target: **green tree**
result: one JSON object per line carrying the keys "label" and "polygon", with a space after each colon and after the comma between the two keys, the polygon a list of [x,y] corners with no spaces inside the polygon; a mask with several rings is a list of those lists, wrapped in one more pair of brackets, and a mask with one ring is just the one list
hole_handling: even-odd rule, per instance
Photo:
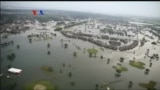
{"label": "green tree", "polygon": [[14,41],[12,39],[11,44],[14,44]]}
{"label": "green tree", "polygon": [[149,69],[145,69],[145,74],[148,74],[150,70]]}
{"label": "green tree", "polygon": [[17,49],[21,48],[20,47],[20,45],[17,45]]}
{"label": "green tree", "polygon": [[61,74],[63,72],[61,68],[60,71]]}
{"label": "green tree", "polygon": [[103,59],[103,56],[99,57],[102,59]]}
{"label": "green tree", "polygon": [[108,65],[110,62],[110,58],[108,58],[107,63]]}
{"label": "green tree", "polygon": [[120,61],[121,63],[125,60],[124,59],[123,57],[120,57]]}
{"label": "green tree", "polygon": [[66,42],[64,45],[64,48],[68,48],[68,44]]}
{"label": "green tree", "polygon": [[15,54],[13,53],[9,54],[11,55],[7,55],[7,59],[11,61],[13,61],[15,58]]}
{"label": "green tree", "polygon": [[49,56],[51,52],[49,51],[47,53]]}
{"label": "green tree", "polygon": [[65,63],[63,63],[63,67],[65,67]]}
{"label": "green tree", "polygon": [[70,71],[68,75],[70,77],[72,77],[72,73]]}
{"label": "green tree", "polygon": [[74,87],[75,83],[73,80],[70,84],[71,84],[72,87],[73,85]]}
{"label": "green tree", "polygon": [[92,57],[92,53],[89,53],[89,57]]}
{"label": "green tree", "polygon": [[49,72],[53,72],[52,66],[51,68],[49,65],[48,70]]}
{"label": "green tree", "polygon": [[32,39],[30,37],[29,42],[30,43],[32,43]]}
{"label": "green tree", "polygon": [[134,82],[130,81],[129,82],[128,88],[132,88],[133,83]]}
{"label": "green tree", "polygon": [[50,48],[50,43],[48,43],[47,47]]}
{"label": "green tree", "polygon": [[77,53],[75,52],[73,52],[73,56],[76,57],[77,57]]}

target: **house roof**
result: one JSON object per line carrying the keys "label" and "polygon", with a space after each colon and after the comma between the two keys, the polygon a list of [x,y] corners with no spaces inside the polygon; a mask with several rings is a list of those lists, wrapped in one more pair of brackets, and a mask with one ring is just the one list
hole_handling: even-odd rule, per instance
{"label": "house roof", "polygon": [[15,73],[19,73],[23,70],[21,69],[13,68],[9,68],[8,71],[11,72]]}

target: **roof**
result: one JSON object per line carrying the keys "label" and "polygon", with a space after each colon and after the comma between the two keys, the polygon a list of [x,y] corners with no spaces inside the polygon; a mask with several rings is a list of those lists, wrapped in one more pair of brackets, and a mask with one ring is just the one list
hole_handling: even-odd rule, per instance
{"label": "roof", "polygon": [[13,68],[9,68],[8,71],[11,72],[15,73],[19,73],[23,70],[21,69]]}

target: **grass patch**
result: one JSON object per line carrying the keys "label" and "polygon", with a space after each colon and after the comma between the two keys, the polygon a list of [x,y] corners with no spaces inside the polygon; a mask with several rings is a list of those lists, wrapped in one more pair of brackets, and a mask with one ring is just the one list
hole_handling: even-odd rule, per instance
{"label": "grass patch", "polygon": [[44,71],[50,73],[48,72],[53,72],[53,68],[50,66],[43,66],[41,67],[42,71]]}
{"label": "grass patch", "polygon": [[47,81],[34,81],[36,82],[32,82],[28,84],[25,86],[25,90],[34,90],[35,85],[40,84],[45,86],[46,88],[46,90],[56,90],[55,86],[49,82]]}
{"label": "grass patch", "polygon": [[119,72],[128,71],[128,69],[120,64],[118,62],[117,65],[112,67],[115,69],[117,70],[115,71],[121,71]]}
{"label": "grass patch", "polygon": [[148,90],[157,90],[153,87],[155,87],[156,83],[155,81],[149,81],[149,83],[148,84],[144,83],[139,83],[139,86],[146,88]]}
{"label": "grass patch", "polygon": [[99,48],[101,49],[99,50],[104,51],[104,48],[102,47]]}
{"label": "grass patch", "polygon": [[94,53],[95,57],[97,53],[99,51],[94,48],[91,48],[87,50],[90,55],[92,56]]}
{"label": "grass patch", "polygon": [[134,67],[141,69],[142,69],[146,68],[144,67],[145,63],[138,61],[131,60],[129,64]]}

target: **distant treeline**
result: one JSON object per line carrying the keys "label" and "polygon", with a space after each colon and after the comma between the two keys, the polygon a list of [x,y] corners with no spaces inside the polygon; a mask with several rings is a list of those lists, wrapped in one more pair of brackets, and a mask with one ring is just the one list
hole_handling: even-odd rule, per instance
{"label": "distant treeline", "polygon": [[81,12],[72,11],[56,10],[42,10],[44,11],[44,15],[42,16],[36,16],[32,15],[32,10],[11,10],[7,9],[5,10],[3,9],[1,10],[2,14],[1,12],[1,17],[3,17],[1,22],[6,23],[11,22],[11,23],[15,21],[16,20],[20,20],[18,19],[23,20],[25,19],[30,20],[34,20],[36,19],[41,22],[45,22],[53,20],[56,21],[72,21],[76,19],[81,19],[96,18],[103,18],[107,20],[110,19],[109,21],[113,20],[116,21],[114,20],[118,21],[116,20],[121,21],[125,19],[123,18],[121,18],[113,16],[98,14],[93,13]]}

